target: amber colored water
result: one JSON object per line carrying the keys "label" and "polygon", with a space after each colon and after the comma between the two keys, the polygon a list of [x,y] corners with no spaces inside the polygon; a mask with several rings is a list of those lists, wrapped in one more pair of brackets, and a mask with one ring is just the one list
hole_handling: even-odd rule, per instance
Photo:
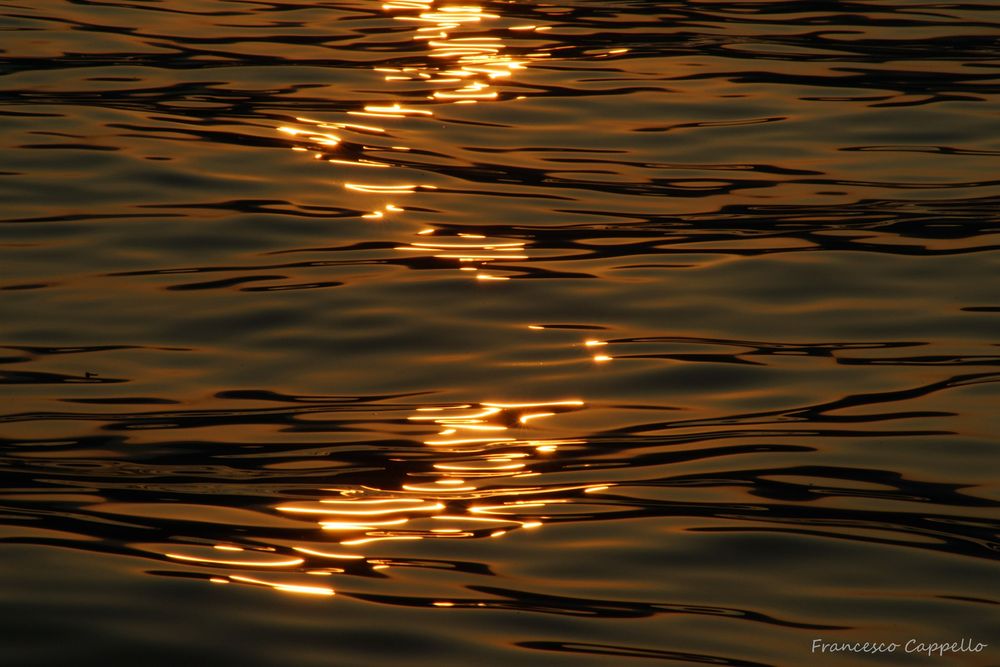
{"label": "amber colored water", "polygon": [[[698,665],[1000,665],[997,445],[1000,387],[1000,7],[990,2],[569,0],[562,2],[436,0],[6,0],[0,4],[0,476],[0,654],[11,667],[226,665],[383,667]],[[812,653],[811,642],[985,642],[985,650],[944,655]]]}

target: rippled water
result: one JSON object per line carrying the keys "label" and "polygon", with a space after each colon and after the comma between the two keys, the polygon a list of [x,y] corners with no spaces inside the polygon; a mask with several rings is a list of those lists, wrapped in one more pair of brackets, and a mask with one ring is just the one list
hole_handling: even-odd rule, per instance
{"label": "rippled water", "polygon": [[[0,552],[5,664],[536,665],[720,664],[725,665],[998,664],[996,450],[1000,353],[1000,121],[1000,12],[992,3],[571,0],[567,2],[188,0],[9,0],[0,4],[0,170],[2,465]],[[811,641],[955,641],[966,637],[992,645],[984,652],[945,655],[811,655]]]}

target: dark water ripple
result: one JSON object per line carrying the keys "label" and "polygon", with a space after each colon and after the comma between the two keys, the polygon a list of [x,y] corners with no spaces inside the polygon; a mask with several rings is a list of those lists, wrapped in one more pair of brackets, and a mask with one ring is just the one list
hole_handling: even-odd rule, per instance
{"label": "dark water ripple", "polygon": [[[1000,353],[1000,140],[1000,14],[992,3],[862,2],[446,2],[442,0],[199,1],[14,0],[0,4],[0,397],[0,601],[10,626],[2,648],[11,664],[547,665],[671,664],[782,665],[924,664],[915,656],[811,655],[811,641],[984,641],[997,648],[995,579],[1000,527],[995,469]],[[995,665],[990,652],[946,655],[941,664]]]}

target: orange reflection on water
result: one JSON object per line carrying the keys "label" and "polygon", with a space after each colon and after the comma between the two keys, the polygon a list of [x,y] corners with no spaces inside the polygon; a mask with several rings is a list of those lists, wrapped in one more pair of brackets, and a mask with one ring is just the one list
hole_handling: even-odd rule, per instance
{"label": "orange reflection on water", "polygon": [[[524,68],[530,56],[519,59],[509,54],[501,37],[481,35],[483,21],[499,20],[499,15],[485,12],[482,7],[473,5],[433,7],[433,2],[421,3],[402,2],[383,5],[384,9],[404,12],[416,10],[418,15],[396,14],[395,19],[425,24],[418,29],[414,39],[427,41],[432,62],[424,67],[401,68],[386,76],[387,81],[408,80],[444,85],[427,96],[430,100],[458,103],[472,103],[497,99],[501,94],[493,86],[493,80],[509,78],[513,72]],[[481,34],[463,34],[462,29],[472,29]]]}
{"label": "orange reflection on water", "polygon": [[483,403],[482,405],[490,408],[507,409],[514,409],[540,407],[558,406],[583,407],[585,402],[578,400],[561,401],[536,403]]}
{"label": "orange reflection on water", "polygon": [[[542,461],[564,444],[579,443],[573,440],[527,438],[524,431],[559,413],[584,407],[581,400],[545,402],[464,404],[420,409],[407,421],[436,424],[438,433],[422,441],[436,457],[424,470],[411,470],[395,488],[340,489],[336,497],[282,503],[274,508],[277,512],[313,522],[343,547],[429,539],[500,537],[517,528],[541,528],[544,517],[517,518],[516,512],[557,502],[550,495],[578,491],[586,487],[494,486],[489,483],[502,479],[517,480],[541,474],[531,468],[536,456]],[[428,45],[428,61],[420,66],[375,68],[389,81],[411,82],[431,87],[426,102],[372,101],[344,115],[384,120],[387,124],[424,121],[435,115],[426,103],[470,104],[499,99],[496,81],[508,79],[531,60],[549,55],[539,51],[515,58],[499,35],[485,33],[482,23],[502,18],[474,4],[440,5],[434,0],[390,0],[382,6],[398,20],[415,24],[413,38]],[[298,116],[303,127],[281,126],[278,131],[294,139],[293,150],[310,153],[336,167],[386,170],[394,165],[382,155],[411,150],[408,146],[373,146],[343,138],[348,135],[390,136],[380,122],[327,122]],[[478,234],[435,235],[435,228],[418,231],[420,239],[394,248],[398,252],[450,261],[479,281],[506,281],[509,276],[483,270],[492,263],[528,260],[524,241],[491,238]],[[362,562],[377,570],[388,566],[362,556],[297,544],[292,547],[296,555],[268,560],[268,567],[304,567],[304,572],[327,576],[340,569],[315,570],[304,565],[306,559],[341,559]],[[367,196],[396,197],[436,189],[434,185],[412,182],[369,182],[363,178],[345,178],[340,184],[347,191]],[[329,595],[332,589],[231,576],[227,579],[292,592]],[[364,219],[378,221],[405,209],[383,200],[362,207]],[[242,561],[180,555],[170,556],[208,564],[246,564]],[[475,505],[491,498],[507,510],[502,518],[485,516],[490,506]],[[548,501],[527,504],[512,497],[546,494]],[[514,32],[545,30],[544,26],[512,26]]]}
{"label": "orange reflection on water", "polygon": [[367,193],[384,194],[388,193],[393,194],[409,194],[415,191],[421,185],[415,184],[380,185],[376,184],[358,184],[348,182],[344,184],[345,189]]}
{"label": "orange reflection on water", "polygon": [[176,560],[213,565],[224,565],[258,567],[286,567],[299,565],[304,562],[303,558],[278,556],[273,554],[263,554],[257,551],[248,552],[247,558],[219,558],[197,555],[197,553],[182,553],[170,552],[163,554],[167,557]]}
{"label": "orange reflection on water", "polygon": [[[502,518],[485,516],[490,511],[481,507],[482,500],[493,498],[503,500],[513,496],[560,493],[588,488],[584,486],[559,487],[487,486],[488,482],[504,478],[517,479],[537,473],[531,470],[532,458],[543,448],[581,441],[524,438],[527,426],[566,411],[584,407],[581,400],[564,401],[463,404],[419,409],[406,419],[414,424],[429,423],[438,427],[437,434],[423,439],[424,444],[434,449],[437,459],[424,469],[407,472],[407,477],[425,478],[403,481],[395,488],[361,487],[360,491],[341,489],[340,496],[278,505],[275,509],[280,512],[316,517],[321,529],[343,533],[338,541],[342,546],[355,547],[376,543],[434,538],[469,538],[497,536],[501,533],[487,530],[490,524],[504,524],[503,533],[520,527],[539,528],[544,521],[536,514],[525,521],[514,515],[525,506],[522,501],[512,499],[498,506],[509,509]],[[297,553],[342,555],[303,547],[296,549]],[[534,505],[541,508],[554,501],[550,499]]]}
{"label": "orange reflection on water", "polygon": [[289,127],[279,127],[278,131],[289,135],[302,141],[318,145],[318,146],[327,148],[337,146],[341,141],[340,137],[331,133],[298,129]]}
{"label": "orange reflection on water", "polygon": [[[456,261],[461,269],[472,271],[477,280],[505,280],[509,277],[482,272],[481,269],[487,266],[490,262],[527,260],[528,256],[524,254],[525,242],[499,239],[491,240],[482,235],[458,234],[431,241],[427,240],[415,241],[407,245],[394,247],[396,251],[417,255],[426,255],[441,259]],[[431,234],[436,230],[425,230],[418,235],[425,236]]]}
{"label": "orange reflection on water", "polygon": [[[495,34],[484,34],[484,22],[500,20],[501,16],[488,12],[476,4],[440,5],[434,0],[390,0],[381,6],[397,20],[416,24],[412,39],[427,43],[428,61],[421,65],[402,67],[375,67],[387,81],[410,81],[433,87],[425,97],[431,103],[469,104],[498,99],[501,95],[494,85],[496,81],[508,79],[532,60],[549,56],[544,52],[529,52],[520,57],[511,55],[502,37]],[[386,127],[348,122],[327,122],[297,116],[306,129],[281,125],[277,130],[296,139],[293,151],[312,152],[315,158],[336,166],[369,170],[392,168],[392,160],[382,157],[386,152],[411,150],[408,146],[373,146],[343,142],[341,134],[329,130],[376,135],[387,135]],[[435,243],[416,242],[396,247],[400,252],[430,255],[439,259],[455,261],[460,269],[479,282],[501,282],[510,280],[510,276],[482,270],[489,262],[527,260],[524,250],[525,242],[490,241],[481,236],[459,234],[466,239],[483,239],[478,243],[459,243],[445,240]],[[432,118],[435,111],[411,103],[405,104],[391,99],[387,101],[365,103],[361,108],[344,112],[347,116],[377,118],[391,121]],[[346,190],[367,195],[406,195],[437,188],[430,184],[402,183],[396,184],[368,183],[347,179],[342,184]],[[389,213],[404,211],[399,206],[384,204],[361,206],[363,220],[383,221]],[[523,25],[508,27],[514,33],[545,30],[546,26]],[[418,235],[427,235],[435,231],[424,229]]]}
{"label": "orange reflection on water", "polygon": [[[333,507],[309,505],[300,505],[280,506],[276,508],[280,511],[298,513],[333,515],[343,515],[363,517],[387,515],[403,512],[426,511],[435,511],[444,508],[440,503],[428,503],[418,500],[396,499],[381,501],[354,501],[322,500],[317,502],[324,505],[336,504],[338,507]],[[390,504],[399,504],[402,506],[371,508],[371,504],[381,505]]]}
{"label": "orange reflection on water", "polygon": [[433,112],[425,109],[406,108],[397,103],[389,105],[366,105],[363,111],[349,111],[348,114],[355,115],[395,118],[404,118],[408,116],[433,116]]}
{"label": "orange reflection on water", "polygon": [[[281,592],[320,596],[334,596],[334,588],[272,577],[238,574],[249,569],[282,571],[284,577],[352,576],[386,570],[393,562],[366,553],[418,543],[439,544],[440,540],[501,538],[523,529],[536,531],[552,518],[553,507],[571,505],[579,495],[609,488],[601,484],[527,485],[521,480],[542,474],[532,467],[548,458],[559,446],[582,444],[580,440],[539,436],[540,425],[562,413],[584,408],[584,402],[577,399],[539,402],[481,402],[417,408],[405,420],[415,428],[433,427],[432,432],[421,437],[430,461],[417,457],[392,486],[349,485],[325,490],[327,497],[286,501],[272,506],[275,512],[298,519],[308,526],[312,541],[264,546],[225,543],[165,548],[154,545],[149,547],[169,560],[209,569],[241,568],[223,575],[212,574],[204,579],[217,583],[241,583]],[[327,537],[317,538],[316,527]]]}
{"label": "orange reflection on water", "polygon": [[303,585],[264,581],[259,579],[240,575],[229,575],[230,581],[237,581],[270,588],[277,591],[311,595],[332,596],[336,593],[332,588],[320,586]]}
{"label": "orange reflection on water", "polygon": [[309,555],[319,557],[346,560],[354,560],[363,559],[363,556],[355,554],[337,553],[333,553],[302,547],[292,547],[295,551]]}

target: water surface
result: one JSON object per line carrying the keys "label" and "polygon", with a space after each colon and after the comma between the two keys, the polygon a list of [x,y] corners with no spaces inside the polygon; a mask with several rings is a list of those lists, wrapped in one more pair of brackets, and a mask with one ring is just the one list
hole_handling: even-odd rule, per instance
{"label": "water surface", "polygon": [[[11,0],[0,4],[0,231],[2,507],[3,651],[12,665],[102,664],[431,665],[719,665],[998,664],[996,439],[1000,372],[1000,125],[997,113],[1000,15],[991,3],[525,1]],[[813,639],[828,641],[978,641],[989,650],[938,657],[810,654]]]}

